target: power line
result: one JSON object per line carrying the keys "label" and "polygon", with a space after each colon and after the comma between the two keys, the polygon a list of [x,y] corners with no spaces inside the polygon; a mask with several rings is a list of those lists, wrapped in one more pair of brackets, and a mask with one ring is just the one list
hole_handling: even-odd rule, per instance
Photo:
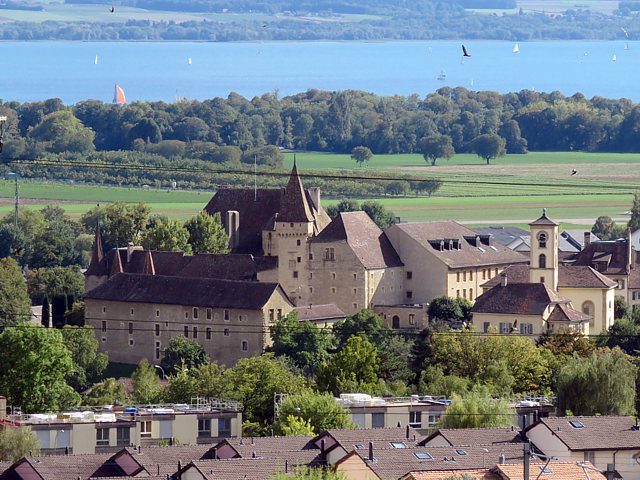
{"label": "power line", "polygon": [[[450,178],[457,177],[455,173],[449,178],[434,177],[355,175],[350,175],[319,173],[302,173],[297,174],[303,178],[312,178],[330,180],[372,181],[438,181],[444,184],[471,185],[480,185],[557,188],[578,189],[591,189],[596,188],[606,190],[615,190],[614,194],[631,194],[636,187],[631,184],[609,185],[586,183],[534,183],[527,181],[506,181],[476,180],[465,178]],[[209,169],[198,167],[175,167],[155,165],[123,165],[106,162],[92,162],[63,160],[59,161],[30,159],[8,159],[7,163],[19,166],[37,166],[72,167],[113,170],[153,171],[157,172],[217,174],[236,175],[244,175],[248,176],[255,174],[248,170],[226,168],[214,169]],[[289,178],[290,172],[264,171],[256,171],[255,175],[263,177]]]}

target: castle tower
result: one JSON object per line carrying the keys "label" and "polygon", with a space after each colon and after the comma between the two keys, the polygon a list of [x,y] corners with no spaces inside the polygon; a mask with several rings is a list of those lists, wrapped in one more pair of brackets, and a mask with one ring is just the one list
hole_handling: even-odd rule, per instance
{"label": "castle tower", "polygon": [[529,270],[531,283],[544,283],[553,290],[557,290],[558,286],[558,224],[549,219],[546,215],[546,207],[541,217],[530,224],[531,240],[531,247],[530,266]]}
{"label": "castle tower", "polygon": [[314,235],[314,218],[294,160],[294,166],[280,204],[280,209],[275,222],[275,234],[277,242],[278,268],[278,281],[294,304],[300,305],[305,303],[309,290],[309,253],[308,240]]}
{"label": "castle tower", "polygon": [[85,291],[87,292],[105,282],[108,277],[107,264],[103,249],[103,244],[99,222],[97,223],[92,251],[92,257],[88,268],[85,273]]}

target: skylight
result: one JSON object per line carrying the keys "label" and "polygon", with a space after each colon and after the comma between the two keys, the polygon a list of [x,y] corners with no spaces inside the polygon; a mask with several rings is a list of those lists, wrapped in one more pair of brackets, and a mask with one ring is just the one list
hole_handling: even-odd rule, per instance
{"label": "skylight", "polygon": [[547,474],[551,474],[552,472],[551,468],[547,466],[543,466],[539,467],[542,473]]}
{"label": "skylight", "polygon": [[394,448],[399,449],[403,449],[408,447],[402,442],[390,442],[391,446]]}
{"label": "skylight", "polygon": [[428,453],[424,452],[417,452],[419,453],[414,453],[414,455],[417,459],[424,460],[429,460],[434,458]]}
{"label": "skylight", "polygon": [[462,456],[467,455],[467,452],[466,451],[461,449],[458,449],[454,451],[457,453],[457,454]]}
{"label": "skylight", "polygon": [[571,426],[578,429],[580,428],[584,428],[584,424],[581,421],[577,420],[571,420],[569,422]]}
{"label": "skylight", "polygon": [[363,449],[366,447],[362,444],[355,444],[355,448],[358,449]]}

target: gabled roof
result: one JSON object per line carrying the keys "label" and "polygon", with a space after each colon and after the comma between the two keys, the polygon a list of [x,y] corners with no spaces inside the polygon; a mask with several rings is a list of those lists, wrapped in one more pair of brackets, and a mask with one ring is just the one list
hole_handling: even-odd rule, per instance
{"label": "gabled roof", "polygon": [[611,241],[601,241],[593,242],[574,257],[574,265],[590,266],[594,268],[604,275],[625,275],[629,273],[629,256],[627,239],[620,239]]}
{"label": "gabled roof", "polygon": [[486,469],[454,470],[426,471],[418,471],[410,472],[399,480],[441,480],[451,478],[458,478],[463,475],[467,478],[477,480],[504,480],[502,477],[485,468]]}
{"label": "gabled roof", "polygon": [[[500,461],[500,456],[504,455],[505,461],[509,463],[523,462],[523,449],[521,444],[508,444],[456,447],[432,447],[394,448],[389,445],[374,442],[373,449],[374,461],[368,459],[368,447],[356,451],[382,480],[397,480],[409,472],[418,471],[440,471],[477,469],[494,465]],[[431,458],[420,459],[416,454],[428,454]]]}
{"label": "gabled roof", "polygon": [[[623,416],[579,416],[575,417],[553,417],[543,418],[538,422],[526,428],[523,433],[528,437],[532,429],[546,428],[572,451],[599,450],[623,450],[640,449],[640,430],[634,428],[636,424],[634,418]],[[576,428],[569,423],[579,421],[583,428]],[[537,446],[545,450],[542,444]]]}
{"label": "gabled roof", "polygon": [[442,221],[440,222],[405,223],[396,224],[390,227],[387,232],[397,229],[410,237],[426,251],[434,255],[444,263],[451,268],[478,267],[489,265],[524,263],[528,261],[527,257],[493,241],[490,236],[482,237],[472,230],[454,221]]}
{"label": "gabled roof", "polygon": [[558,294],[542,283],[514,283],[509,280],[505,286],[499,285],[492,288],[477,298],[471,312],[478,313],[510,314],[527,315],[542,315],[550,304],[569,303],[568,299]]}
{"label": "gabled roof", "polygon": [[[558,268],[558,288],[585,288],[606,289],[615,288],[617,284],[592,268],[587,266],[580,266],[560,264]],[[513,265],[506,268],[503,274],[506,274],[508,282],[519,283],[529,283],[529,265]],[[481,285],[484,289],[496,286],[501,283],[501,276],[496,276]]]}
{"label": "gabled roof", "polygon": [[124,302],[180,305],[201,307],[246,309],[251,310],[262,309],[276,291],[280,291],[283,297],[287,298],[278,284],[247,281],[238,281],[169,276],[120,273],[110,278],[106,282],[85,294],[85,299],[102,300]]}
{"label": "gabled roof", "polygon": [[483,445],[506,443],[521,443],[522,441],[519,430],[511,428],[464,428],[459,429],[440,429],[430,435],[417,445],[423,446],[428,445],[429,442],[439,436],[452,446]]}
{"label": "gabled roof", "polygon": [[369,441],[402,441],[415,445],[417,441],[421,436],[415,429],[408,427],[377,428],[363,429],[331,429],[316,436],[312,441],[315,446],[320,448],[323,440],[326,452],[330,451],[339,446],[348,452],[354,450],[357,445],[365,443]]}
{"label": "gabled roof", "polygon": [[338,241],[345,241],[365,268],[375,268],[396,267],[404,265],[386,235],[371,219],[365,211],[356,211],[354,212],[340,212],[324,230],[316,237],[312,239],[310,243],[330,243]]}
{"label": "gabled roof", "polygon": [[[553,461],[548,464],[544,470],[545,464],[539,463],[531,463],[529,467],[529,478],[541,480],[606,480],[605,476],[589,462],[563,462]],[[498,464],[491,470],[503,476],[497,478],[508,480],[521,480],[524,478],[523,473],[523,463],[516,463],[514,464]]]}

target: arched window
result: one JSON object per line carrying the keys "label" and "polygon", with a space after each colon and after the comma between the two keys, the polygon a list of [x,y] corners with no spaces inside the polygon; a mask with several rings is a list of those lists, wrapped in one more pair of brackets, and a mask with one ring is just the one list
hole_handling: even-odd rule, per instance
{"label": "arched window", "polygon": [[392,327],[395,329],[399,329],[400,327],[400,320],[398,316],[396,314],[392,319]]}
{"label": "arched window", "polygon": [[540,232],[537,236],[537,237],[539,244],[539,248],[546,248],[547,236],[547,234],[543,232]]}
{"label": "arched window", "polygon": [[591,301],[585,301],[582,305],[582,312],[590,316],[591,316],[590,323],[590,325],[594,326],[594,320],[595,306],[593,302]]}
{"label": "arched window", "polygon": [[539,268],[546,268],[546,255],[544,254],[540,254],[539,257]]}

